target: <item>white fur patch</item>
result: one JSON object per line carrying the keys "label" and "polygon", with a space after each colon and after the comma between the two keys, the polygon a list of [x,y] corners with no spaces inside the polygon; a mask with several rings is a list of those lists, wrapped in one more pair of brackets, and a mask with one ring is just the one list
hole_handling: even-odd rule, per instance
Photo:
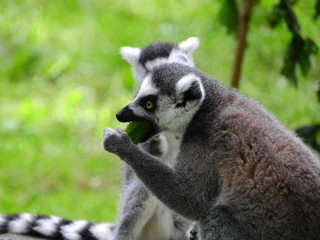
{"label": "white fur patch", "polygon": [[[164,127],[164,128],[177,133],[179,134],[183,134],[187,125],[189,117],[186,112],[185,109],[181,108],[176,108],[176,104],[173,104],[169,103],[166,108],[162,108],[159,110],[158,117],[159,121],[158,122],[159,126]],[[162,103],[166,104],[167,100],[162,99]]]}
{"label": "white fur patch", "polygon": [[139,99],[151,94],[157,94],[158,92],[158,88],[157,90],[153,84],[152,84],[150,76],[147,76],[142,83],[139,91],[135,98],[128,106],[134,113],[134,114],[138,116],[145,117],[146,111],[140,106],[140,102]]}
{"label": "white fur patch", "polygon": [[44,235],[45,236],[52,236],[56,231],[57,226],[61,220],[61,218],[54,216],[50,216],[49,218],[45,219],[40,219],[37,221],[37,225],[33,228],[34,230],[35,231],[40,233]]}
{"label": "white fur patch", "polygon": [[32,222],[33,218],[33,217],[31,214],[23,213],[21,214],[20,214],[19,218],[16,219],[8,223],[9,232],[16,233],[24,233],[28,231],[28,227],[31,222]]}
{"label": "white fur patch", "polygon": [[120,54],[122,55],[123,59],[127,60],[130,65],[131,65],[132,69],[133,76],[138,85],[140,85],[147,73],[145,69],[139,62],[140,55],[141,53],[141,49],[139,48],[135,48],[127,46],[128,47],[124,47],[120,48]]}
{"label": "white fur patch", "polygon": [[61,228],[61,232],[66,239],[75,240],[81,240],[82,238],[80,234],[79,236],[79,232],[80,232],[85,228],[88,223],[87,221],[82,220],[78,220],[68,225],[62,226]]}
{"label": "white fur patch", "polygon": [[182,136],[179,134],[168,131],[164,131],[159,134],[161,140],[162,146],[161,151],[162,149],[162,156],[165,160],[169,166],[174,167],[174,166],[176,162],[177,156],[180,150],[180,147]]}
{"label": "white fur patch", "polygon": [[140,98],[144,96],[146,96],[152,94],[156,94],[158,93],[158,89],[154,86],[151,80],[150,76],[147,76],[142,83],[139,91],[135,99],[135,100]]}
{"label": "white fur patch", "polygon": [[132,66],[133,76],[135,80],[138,85],[142,85],[141,84],[146,76],[147,75],[147,71],[146,70],[142,65],[137,62],[137,64],[133,65]]}
{"label": "white fur patch", "polygon": [[179,48],[184,51],[188,54],[192,54],[195,49],[199,46],[199,39],[196,37],[191,37],[189,38],[184,41],[183,41],[179,44]]}
{"label": "white fur patch", "polygon": [[178,63],[189,66],[193,67],[194,65],[192,58],[187,55],[187,54],[183,52],[179,49],[173,49],[168,59],[168,63]]}
{"label": "white fur patch", "polygon": [[111,229],[114,225],[110,223],[97,223],[90,227],[90,231],[93,236],[100,240],[111,240],[112,238],[112,231]]}
{"label": "white fur patch", "polygon": [[0,215],[0,226],[2,226],[6,221],[3,215]]}
{"label": "white fur patch", "polygon": [[[193,74],[188,74],[179,80],[176,84],[176,95],[177,99],[175,101],[168,97],[164,97],[162,96],[161,100],[161,104],[159,104],[158,116],[157,117],[159,126],[163,127],[177,133],[182,134],[184,133],[185,129],[193,117],[200,107],[202,103],[205,96],[204,89],[201,82],[199,78]],[[200,88],[201,94],[201,99],[197,99],[193,101],[188,101],[185,106],[177,107],[177,104],[182,103],[183,99],[183,93],[189,89],[194,82],[197,82]]]}
{"label": "white fur patch", "polygon": [[157,58],[153,60],[151,60],[146,62],[145,65],[148,71],[150,71],[156,67],[161,65],[167,62],[168,60],[168,58]]}
{"label": "white fur patch", "polygon": [[200,88],[202,95],[202,100],[204,97],[204,93],[205,95],[204,89],[201,82],[199,78],[193,74],[188,74],[179,80],[176,84],[176,89],[177,95],[179,95],[188,90],[193,82],[197,81],[200,87]]}
{"label": "white fur patch", "polygon": [[137,63],[141,53],[141,49],[137,48],[135,48],[127,46],[128,47],[121,47],[120,50],[120,54],[122,55],[123,59],[127,60],[131,65],[135,64]]}
{"label": "white fur patch", "polygon": [[168,154],[169,148],[169,144],[166,137],[164,136],[165,135],[160,133],[158,136],[159,136],[160,143],[161,143],[160,145],[162,156],[164,156]]}

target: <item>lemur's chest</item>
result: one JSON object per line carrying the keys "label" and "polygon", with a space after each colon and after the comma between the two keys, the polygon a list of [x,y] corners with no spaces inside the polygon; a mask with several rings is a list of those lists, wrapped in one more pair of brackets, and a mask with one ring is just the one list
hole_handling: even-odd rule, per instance
{"label": "lemur's chest", "polygon": [[188,177],[193,186],[195,186],[196,191],[200,192],[206,195],[205,197],[209,199],[215,198],[217,194],[218,190],[218,174],[214,160],[212,156],[212,152],[205,141],[198,141],[197,139],[189,140],[191,141],[183,142],[181,145],[180,151],[178,156],[176,165],[175,169],[183,174]]}

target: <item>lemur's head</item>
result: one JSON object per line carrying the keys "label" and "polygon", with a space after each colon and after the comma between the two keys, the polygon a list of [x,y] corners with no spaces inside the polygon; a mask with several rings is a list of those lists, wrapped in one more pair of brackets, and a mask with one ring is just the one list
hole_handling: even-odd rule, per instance
{"label": "lemur's head", "polygon": [[143,81],[137,94],[131,103],[130,103],[117,113],[117,119],[122,122],[141,121],[150,121],[158,126],[162,129],[183,133],[185,129],[203,102],[205,95],[202,81],[200,76],[194,68],[177,63],[169,63],[155,67],[151,73],[147,75]]}
{"label": "lemur's head", "polygon": [[193,52],[199,46],[199,41],[197,37],[191,37],[180,43],[176,43],[160,41],[155,41],[146,46],[142,48],[126,47],[122,47],[120,50],[122,57],[129,62],[132,67],[133,75],[138,85],[140,85],[148,73],[152,71],[156,67],[162,64],[166,63],[175,62],[183,64],[190,66],[194,65],[192,57]]}

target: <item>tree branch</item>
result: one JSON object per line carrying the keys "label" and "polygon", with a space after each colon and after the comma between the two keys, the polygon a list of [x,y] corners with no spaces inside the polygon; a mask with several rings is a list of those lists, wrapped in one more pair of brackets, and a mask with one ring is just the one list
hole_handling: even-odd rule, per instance
{"label": "tree branch", "polygon": [[241,17],[240,16],[240,20],[238,28],[238,40],[235,59],[234,64],[231,82],[231,86],[237,88],[238,88],[241,73],[241,69],[244,56],[244,53],[246,45],[247,31],[248,33],[250,19],[253,6],[254,6],[255,0],[247,0],[245,4],[243,13]]}

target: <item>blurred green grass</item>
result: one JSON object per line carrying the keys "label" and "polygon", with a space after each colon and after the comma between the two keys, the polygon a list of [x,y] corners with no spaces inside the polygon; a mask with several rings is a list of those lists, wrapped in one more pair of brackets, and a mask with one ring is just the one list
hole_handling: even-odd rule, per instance
{"label": "blurred green grass", "polygon": [[[53,214],[69,218],[83,218],[95,221],[114,221],[117,210],[117,202],[121,188],[121,162],[116,157],[103,151],[101,144],[101,134],[104,126],[124,126],[115,120],[115,113],[129,101],[135,88],[130,68],[118,53],[120,46],[143,46],[156,39],[179,42],[191,36],[198,36],[201,41],[200,46],[194,56],[197,67],[228,86],[235,47],[235,39],[217,22],[217,15],[220,8],[220,2],[207,0],[160,1],[128,0],[125,4],[121,1],[99,0],[2,0],[0,6],[0,112],[0,213],[25,212]],[[320,67],[314,67],[307,80],[299,74],[299,88],[295,89],[285,80],[279,74],[286,45],[290,38],[283,25],[272,31],[267,25],[265,19],[268,9],[277,1],[261,0],[260,5],[254,12],[242,76],[240,92],[258,100],[274,113],[286,125],[291,128],[301,125],[319,121],[319,108],[314,91],[315,85],[320,75]],[[320,25],[311,20],[311,4],[300,1],[296,9],[304,31],[320,45]],[[313,59],[313,66],[319,66],[320,61],[319,57]]]}

